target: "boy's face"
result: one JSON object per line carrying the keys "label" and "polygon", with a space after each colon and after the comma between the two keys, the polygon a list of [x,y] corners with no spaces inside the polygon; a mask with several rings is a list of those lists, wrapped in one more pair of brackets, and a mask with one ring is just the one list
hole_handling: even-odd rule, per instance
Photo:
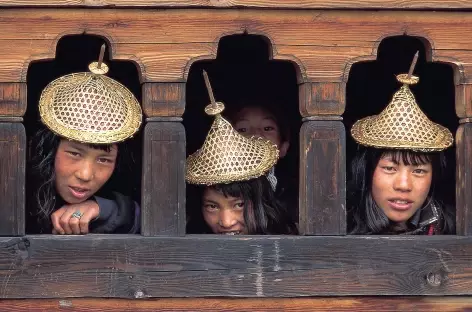
{"label": "boy's face", "polygon": [[277,124],[276,119],[272,114],[263,108],[250,106],[244,108],[237,113],[234,118],[232,118],[234,127],[237,131],[246,136],[249,137],[253,136],[262,137],[269,140],[278,146],[280,158],[283,158],[286,154],[290,143],[286,141],[282,141],[279,125]]}
{"label": "boy's face", "polygon": [[372,197],[377,204],[391,221],[402,223],[407,221],[414,215],[416,211],[422,207],[427,198],[432,182],[432,167],[431,163],[416,166],[414,165],[405,165],[402,160],[398,163],[393,161],[391,156],[383,156],[380,160],[375,169],[372,184]]}
{"label": "boy's face", "polygon": [[111,176],[114,170],[118,151],[117,145],[113,144],[108,152],[103,150],[93,148],[86,144],[71,141],[62,139],[60,143],[55,158],[55,185],[58,193],[68,204],[77,204],[86,200],[95,194],[108,180]]}
{"label": "boy's face", "polygon": [[[244,211],[245,203],[243,199],[236,197],[226,196],[212,188],[207,187],[203,193],[202,206],[202,211],[204,219],[207,224],[212,230],[213,234],[223,234],[230,235],[247,234],[244,218]],[[248,205],[252,205],[252,203],[247,203]]]}

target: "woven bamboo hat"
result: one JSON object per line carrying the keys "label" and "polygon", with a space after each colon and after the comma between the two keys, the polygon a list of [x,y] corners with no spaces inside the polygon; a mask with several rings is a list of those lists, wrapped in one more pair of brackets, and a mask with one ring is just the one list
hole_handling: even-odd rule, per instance
{"label": "woven bamboo hat", "polygon": [[421,111],[409,86],[418,83],[419,78],[411,75],[417,58],[417,53],[410,69],[409,74],[401,74],[397,76],[397,80],[404,85],[394,94],[393,98],[386,108],[378,115],[370,116],[362,119],[356,122],[351,129],[351,133],[356,142],[362,145],[378,148],[403,149],[424,152],[440,151],[450,147],[453,143],[453,137],[451,132],[446,128],[429,120],[427,116]]}
{"label": "woven bamboo hat", "polygon": [[274,166],[277,161],[279,156],[279,152],[276,145],[265,139],[253,137],[247,138],[236,131],[228,121],[221,116],[221,113],[224,109],[224,104],[220,102],[215,102],[206,72],[204,72],[205,81],[210,94],[211,104],[206,107],[205,112],[209,115],[216,117],[202,147],[187,158],[186,180],[192,184],[200,184],[209,185],[249,180],[259,177],[265,174]]}
{"label": "woven bamboo hat", "polygon": [[105,45],[103,45],[100,54],[99,61],[91,63],[89,67],[90,72],[75,73],[63,76],[49,83],[42,92],[39,103],[39,109],[42,122],[52,131],[62,137],[83,143],[104,144],[109,144],[122,141],[134,135],[140,127],[142,118],[142,110],[134,95],[124,86],[118,82],[104,75],[108,72],[108,66],[102,62]]}

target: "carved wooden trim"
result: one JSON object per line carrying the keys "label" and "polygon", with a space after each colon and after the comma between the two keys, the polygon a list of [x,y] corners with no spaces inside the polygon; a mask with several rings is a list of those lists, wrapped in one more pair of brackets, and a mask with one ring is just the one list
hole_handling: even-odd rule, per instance
{"label": "carved wooden trim", "polygon": [[185,104],[186,84],[184,83],[176,82],[174,83],[145,83],[142,88],[143,92],[143,108],[144,112],[147,117],[180,117],[183,115],[185,108]]}
{"label": "carved wooden trim", "polygon": [[26,83],[0,83],[0,116],[5,117],[21,117],[25,114],[27,106],[27,87]]}
{"label": "carved wooden trim", "polygon": [[299,85],[299,94],[300,112],[303,117],[307,117],[319,115],[342,115],[345,108],[345,98],[346,82],[308,82]]}
{"label": "carved wooden trim", "polygon": [[463,118],[472,117],[472,84],[460,84],[455,86],[455,105],[456,113],[459,118]]}

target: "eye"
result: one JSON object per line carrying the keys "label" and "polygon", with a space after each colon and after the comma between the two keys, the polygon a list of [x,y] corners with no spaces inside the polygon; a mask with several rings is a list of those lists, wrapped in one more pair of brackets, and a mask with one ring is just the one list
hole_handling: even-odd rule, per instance
{"label": "eye", "polygon": [[274,131],[275,129],[275,128],[271,126],[266,126],[268,127],[264,127],[264,131]]}
{"label": "eye", "polygon": [[110,159],[106,158],[98,158],[98,163],[106,164],[110,164],[114,162]]}
{"label": "eye", "polygon": [[66,151],[66,154],[67,152],[70,156],[75,157],[79,157],[81,156],[80,153],[73,151]]}
{"label": "eye", "polygon": [[218,209],[217,205],[213,204],[205,204],[204,207],[204,209],[210,212],[212,212],[218,210]]}
{"label": "eye", "polygon": [[247,129],[245,128],[241,128],[243,127],[237,129],[237,131],[241,133],[243,133],[247,132]]}
{"label": "eye", "polygon": [[420,168],[417,168],[412,172],[416,174],[420,174],[422,175],[427,173],[428,171],[424,169]]}
{"label": "eye", "polygon": [[382,169],[387,172],[390,173],[395,171],[395,168],[392,166],[383,166]]}
{"label": "eye", "polygon": [[244,202],[237,202],[234,207],[238,209],[240,209],[244,208]]}

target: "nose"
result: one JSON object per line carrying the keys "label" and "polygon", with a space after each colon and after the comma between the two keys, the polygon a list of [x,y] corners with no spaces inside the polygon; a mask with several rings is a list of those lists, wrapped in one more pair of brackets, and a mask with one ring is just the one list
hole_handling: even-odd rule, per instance
{"label": "nose", "polygon": [[75,176],[80,180],[86,182],[91,181],[94,177],[94,165],[89,161],[83,161],[80,165],[80,167],[75,172]]}
{"label": "nose", "polygon": [[219,221],[219,225],[222,227],[229,229],[235,225],[237,224],[237,219],[232,210],[230,209],[222,209],[220,210]]}
{"label": "nose", "polygon": [[393,186],[395,190],[403,192],[408,192],[412,190],[412,184],[411,173],[407,170],[401,170],[397,175],[397,176],[394,181],[394,185]]}

